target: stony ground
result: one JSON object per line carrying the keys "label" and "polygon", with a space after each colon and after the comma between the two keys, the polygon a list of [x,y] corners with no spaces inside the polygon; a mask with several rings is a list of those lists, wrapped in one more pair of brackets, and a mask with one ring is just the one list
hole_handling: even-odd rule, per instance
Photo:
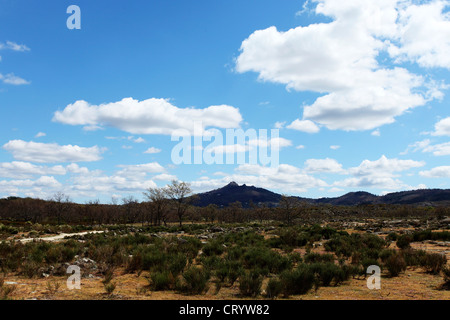
{"label": "stony ground", "polygon": [[[136,275],[124,274],[118,269],[113,280],[117,285],[116,289],[112,295],[106,295],[102,282],[102,278],[82,278],[80,290],[69,290],[66,285],[67,277],[51,277],[44,279],[28,279],[11,276],[6,279],[5,285],[13,285],[17,288],[9,297],[13,299],[64,300],[105,300],[109,299],[130,300],[226,300],[240,299],[238,286],[222,288],[217,295],[213,284],[206,295],[196,296],[188,296],[170,292],[151,292],[147,287],[148,283],[143,274],[139,277]],[[420,269],[409,269],[397,278],[382,277],[381,284],[381,290],[369,290],[365,279],[352,279],[338,287],[321,287],[316,292],[312,291],[306,295],[289,297],[290,299],[301,300],[423,300],[450,300],[450,291],[441,290],[437,289],[442,282],[442,277],[426,274]]]}
{"label": "stony ground", "polygon": [[[116,288],[112,294],[107,294],[102,282],[103,278],[93,273],[81,280],[81,290],[70,290],[67,286],[67,276],[58,277],[52,276],[36,279],[30,279],[10,274],[4,279],[3,287],[11,287],[15,289],[8,295],[9,299],[56,300],[190,300],[228,300],[243,299],[239,295],[239,289],[237,285],[230,287],[223,287],[216,293],[215,285],[211,284],[209,290],[205,295],[193,296],[182,295],[172,291],[158,292],[152,292],[148,287],[148,283],[145,272],[140,275],[132,274],[125,274],[124,270],[116,269],[112,283],[116,283]],[[391,278],[383,274],[381,282],[381,290],[368,290],[367,285],[367,280],[362,277],[352,279],[337,287],[321,287],[317,290],[301,296],[293,296],[288,299],[303,300],[450,300],[450,290],[440,290],[440,286],[443,282],[442,276],[427,274],[420,268],[408,268],[406,272],[395,278]],[[412,244],[413,249],[421,249],[429,252],[446,254],[450,266],[450,243],[444,242],[426,241]],[[318,243],[312,251],[320,253],[325,253],[322,243]],[[398,231],[403,228],[389,228],[389,230],[381,230],[381,237],[392,231]],[[365,231],[350,229],[346,229],[349,233]],[[306,249],[294,249],[303,255]],[[268,280],[266,278],[263,284],[263,293]],[[391,248],[397,248],[393,242]],[[53,240],[64,241],[58,238]],[[272,236],[265,234],[266,238]]]}

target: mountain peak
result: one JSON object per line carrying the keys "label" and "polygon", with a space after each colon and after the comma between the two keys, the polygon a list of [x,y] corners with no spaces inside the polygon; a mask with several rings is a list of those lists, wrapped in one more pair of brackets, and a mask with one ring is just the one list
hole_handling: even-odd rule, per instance
{"label": "mountain peak", "polygon": [[227,186],[228,187],[238,187],[239,186],[236,182],[232,181],[234,182],[230,182]]}
{"label": "mountain peak", "polygon": [[[352,206],[370,204],[412,204],[417,205],[433,203],[436,205],[446,205],[450,204],[450,190],[441,190],[421,190],[393,193],[382,196],[378,196],[364,191],[352,192],[336,198],[320,198],[322,199],[296,198],[313,205],[323,205]],[[265,189],[252,186],[240,185],[233,181],[222,188],[199,194],[196,204],[201,207],[205,207],[210,204],[214,204],[220,207],[225,207],[237,201],[241,202],[243,208],[248,208],[250,203],[259,204],[264,204],[270,207],[276,207],[279,203],[282,195]]]}

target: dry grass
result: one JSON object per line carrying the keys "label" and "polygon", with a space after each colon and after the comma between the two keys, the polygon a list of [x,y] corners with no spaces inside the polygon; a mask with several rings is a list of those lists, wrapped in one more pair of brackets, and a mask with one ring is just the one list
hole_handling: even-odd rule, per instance
{"label": "dry grass", "polygon": [[[117,284],[116,290],[110,297],[106,294],[100,277],[94,278],[82,279],[80,290],[69,290],[66,285],[66,277],[52,277],[44,279],[30,279],[8,276],[5,281],[17,283],[15,291],[9,297],[13,299],[66,300],[105,300],[109,299],[132,300],[231,300],[240,299],[238,285],[229,288],[224,286],[216,296],[213,284],[205,295],[193,296],[187,296],[170,291],[160,292],[153,292],[148,289],[148,283],[143,274],[139,277],[134,274],[122,274],[122,270],[118,270],[115,275],[114,280]],[[317,292],[312,291],[306,295],[289,297],[290,299],[301,300],[429,300],[450,300],[450,291],[438,290],[438,286],[442,283],[442,277],[425,273],[420,269],[409,269],[403,274],[394,278],[382,277],[381,290],[370,291],[367,287],[365,279],[352,279],[338,287],[320,287]],[[58,283],[61,285],[56,292],[49,292],[48,282]],[[269,279],[265,279],[263,289],[264,289]]]}

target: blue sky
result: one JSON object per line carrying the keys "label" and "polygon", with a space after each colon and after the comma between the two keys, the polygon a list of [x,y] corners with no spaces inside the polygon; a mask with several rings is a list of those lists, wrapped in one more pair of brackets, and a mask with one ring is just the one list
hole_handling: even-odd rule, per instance
{"label": "blue sky", "polygon": [[[377,194],[422,188],[449,188],[450,126],[449,104],[450,30],[449,1],[370,0],[248,1],[229,0],[91,1],[44,1],[0,0],[0,197],[13,195],[48,198],[60,190],[79,203],[98,198],[103,202],[132,195],[141,200],[145,188],[165,185],[174,179],[190,182],[196,192],[218,188],[232,181],[305,197],[331,197],[362,190]],[[175,164],[170,154],[177,143],[170,139],[174,131],[181,128],[189,131],[195,121],[203,121],[205,130],[217,128],[225,135],[226,129],[279,129],[279,167],[245,163],[206,165]],[[69,30],[66,25],[70,4],[81,8],[81,30]]]}

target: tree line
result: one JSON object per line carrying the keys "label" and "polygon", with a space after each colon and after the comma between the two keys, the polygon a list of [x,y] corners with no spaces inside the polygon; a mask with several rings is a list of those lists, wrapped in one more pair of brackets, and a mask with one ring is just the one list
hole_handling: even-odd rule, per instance
{"label": "tree line", "polygon": [[351,217],[398,217],[421,216],[450,216],[450,208],[442,207],[418,207],[403,205],[370,205],[352,206],[312,205],[301,201],[297,198],[283,195],[277,205],[270,207],[264,204],[258,204],[250,203],[245,209],[239,201],[234,202],[224,207],[211,204],[205,207],[199,207],[195,205],[197,199],[188,183],[176,181],[172,181],[168,186],[160,188],[150,188],[144,191],[145,200],[140,202],[133,196],[122,198],[120,204],[116,199],[109,204],[101,204],[99,200],[90,201],[83,204],[78,204],[71,201],[70,197],[60,191],[48,200],[12,197],[0,200],[0,220],[27,221],[34,223],[59,225],[64,224],[96,225],[101,224],[131,224],[140,223],[144,225],[162,226],[171,223],[177,223],[181,226],[185,222],[198,223],[202,222],[213,223],[233,223],[273,221],[280,221],[290,225],[300,220],[304,222],[327,219]]}

